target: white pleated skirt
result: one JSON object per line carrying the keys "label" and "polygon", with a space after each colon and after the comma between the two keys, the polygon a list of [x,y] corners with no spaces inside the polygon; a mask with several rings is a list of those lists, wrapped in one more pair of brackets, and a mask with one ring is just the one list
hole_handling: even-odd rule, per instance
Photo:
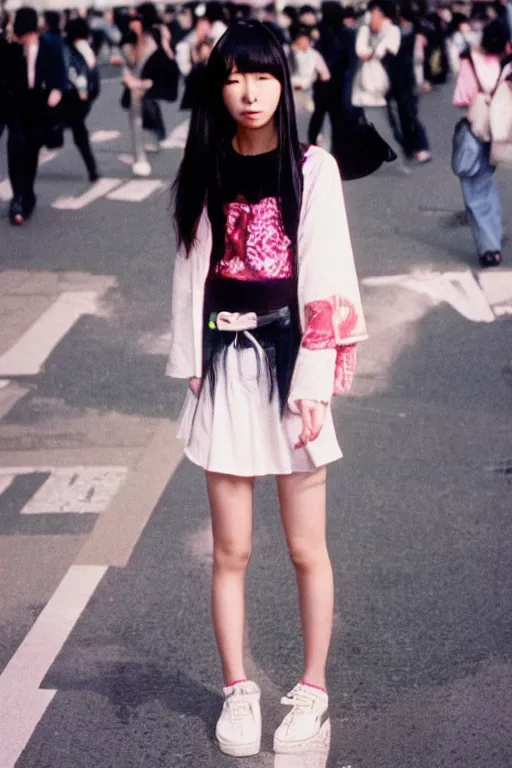
{"label": "white pleated skirt", "polygon": [[[234,343],[227,348],[226,364],[217,366],[215,389],[212,396],[207,379],[198,398],[189,389],[178,422],[178,437],[185,440],[185,455],[194,463],[208,471],[238,476],[253,477],[268,475],[286,475],[297,472],[310,472],[321,466],[339,459],[342,455],[336,436],[331,410],[327,410],[325,423],[317,440],[304,448],[295,449],[302,427],[301,417],[287,408],[282,418],[279,411],[279,399],[276,386],[273,398],[269,402],[269,374],[263,360],[263,349],[240,348]],[[260,355],[260,366],[256,355]]]}

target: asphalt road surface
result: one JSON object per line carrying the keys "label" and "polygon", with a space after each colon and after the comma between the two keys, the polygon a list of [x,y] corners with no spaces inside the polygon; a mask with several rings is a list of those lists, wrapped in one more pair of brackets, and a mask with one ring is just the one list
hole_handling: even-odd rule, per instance
{"label": "asphalt road surface", "polygon": [[[56,155],[45,155],[37,186],[39,206],[32,220],[19,230],[7,224],[5,136],[0,147],[0,768],[225,768],[234,762],[218,752],[212,737],[220,706],[221,675],[209,619],[211,540],[202,472],[183,459],[174,432],[186,385],[165,378],[174,247],[168,192],[180,159],[186,115],[166,106],[169,146],[154,158],[151,178],[133,181],[127,159],[130,150],[127,120],[119,107],[120,83],[108,80],[89,120],[103,179],[91,189],[71,138]],[[434,161],[425,167],[387,166],[369,179],[346,184],[345,193],[371,340],[360,347],[357,381],[350,396],[336,399],[333,410],[345,458],[329,471],[329,538],[337,589],[335,629],[328,672],[333,724],[331,752],[273,761],[272,735],[282,716],[278,698],[297,682],[302,658],[294,575],[286,553],[272,480],[257,483],[254,546],[248,582],[247,663],[263,691],[264,737],[260,756],[239,761],[248,768],[511,768],[512,757],[512,251],[506,246],[503,267],[490,273],[479,272],[462,210],[460,189],[448,166],[454,120],[448,87],[423,98],[421,109],[432,143]],[[506,221],[512,204],[511,177],[499,172]],[[383,115],[375,114],[376,124],[389,134]]]}

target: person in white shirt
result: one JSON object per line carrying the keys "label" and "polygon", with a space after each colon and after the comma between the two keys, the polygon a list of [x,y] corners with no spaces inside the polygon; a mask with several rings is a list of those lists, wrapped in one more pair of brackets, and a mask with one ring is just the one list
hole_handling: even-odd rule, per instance
{"label": "person in white shirt", "polygon": [[294,35],[289,57],[291,73],[291,80],[294,91],[294,97],[296,109],[312,112],[313,108],[312,92],[315,81],[328,82],[330,78],[330,73],[326,63],[322,56],[312,45],[311,34],[309,28],[301,27]]}

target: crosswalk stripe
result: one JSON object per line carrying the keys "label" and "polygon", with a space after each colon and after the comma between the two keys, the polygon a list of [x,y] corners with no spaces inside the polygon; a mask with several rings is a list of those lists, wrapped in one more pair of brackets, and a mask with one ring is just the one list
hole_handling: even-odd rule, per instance
{"label": "crosswalk stripe", "polygon": [[[9,179],[0,180],[0,202],[9,202],[13,196],[12,189]],[[39,167],[46,164],[55,158],[59,152],[42,149],[39,158]]]}
{"label": "crosswalk stripe", "polygon": [[16,476],[13,472],[9,472],[4,474],[0,474],[0,496],[10,487]]}
{"label": "crosswalk stripe", "polygon": [[53,350],[61,340],[69,331],[81,316],[85,314],[96,314],[98,310],[97,303],[97,293],[92,291],[62,292],[54,302],[18,340],[11,348],[0,357],[0,376],[13,376],[34,375],[40,372],[41,368]]}
{"label": "crosswalk stripe", "polygon": [[0,721],[2,728],[0,743],[0,768],[14,768],[21,754],[55,695],[55,690],[39,689],[48,671],[60,652],[85,608],[108,569],[106,566],[90,565],[72,565],[51,598],[0,676]]}
{"label": "crosswalk stripe", "polygon": [[67,210],[76,211],[82,209],[93,202],[106,195],[122,183],[122,179],[104,178],[99,180],[94,184],[85,192],[77,197],[69,196],[59,197],[52,205],[53,208],[59,210]]}
{"label": "crosswalk stripe", "polygon": [[50,471],[50,475],[40,488],[21,510],[21,514],[29,515],[75,513],[76,514],[99,514],[105,510],[119,490],[127,475],[127,467],[113,466],[92,467],[78,466],[76,467],[27,468],[24,474],[32,472]]}
{"label": "crosswalk stripe", "polygon": [[401,287],[427,296],[437,303],[446,302],[456,311],[470,321],[488,323],[495,321],[495,315],[482,289],[470,270],[457,272],[412,272],[408,274],[389,275],[364,278],[362,284],[369,287]]}
{"label": "crosswalk stripe", "polygon": [[163,149],[185,148],[189,130],[190,121],[187,119],[174,128],[169,135],[160,145]]}
{"label": "crosswalk stripe", "polygon": [[9,202],[12,197],[12,188],[10,183],[8,179],[6,179],[0,182],[0,202]]}
{"label": "crosswalk stripe", "polygon": [[165,185],[163,181],[159,180],[140,180],[129,181],[106,195],[107,199],[116,201],[131,202],[142,202],[157,190],[162,189]]}
{"label": "crosswalk stripe", "polygon": [[96,144],[109,142],[119,138],[121,134],[120,135],[120,131],[114,130],[99,130],[92,133],[90,139],[92,143]]}

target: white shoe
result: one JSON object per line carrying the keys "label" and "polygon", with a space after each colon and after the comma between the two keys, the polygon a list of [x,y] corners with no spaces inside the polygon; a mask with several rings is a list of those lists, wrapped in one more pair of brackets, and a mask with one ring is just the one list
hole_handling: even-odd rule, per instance
{"label": "white shoe", "polygon": [[136,161],[132,167],[132,171],[135,176],[142,177],[148,177],[151,173],[152,169],[150,163],[146,161]]}
{"label": "white shoe", "polygon": [[281,699],[281,704],[293,707],[275,733],[274,740],[274,752],[278,754],[295,754],[304,753],[318,749],[323,751],[329,748],[330,740],[330,721],[328,713],[328,695],[324,691],[299,683],[289,694]]}
{"label": "white shoe", "polygon": [[261,693],[257,684],[251,681],[246,681],[224,689],[225,700],[222,712],[216,727],[216,736],[221,752],[227,755],[235,757],[244,757],[256,755],[260,752],[262,725],[260,702]]}

